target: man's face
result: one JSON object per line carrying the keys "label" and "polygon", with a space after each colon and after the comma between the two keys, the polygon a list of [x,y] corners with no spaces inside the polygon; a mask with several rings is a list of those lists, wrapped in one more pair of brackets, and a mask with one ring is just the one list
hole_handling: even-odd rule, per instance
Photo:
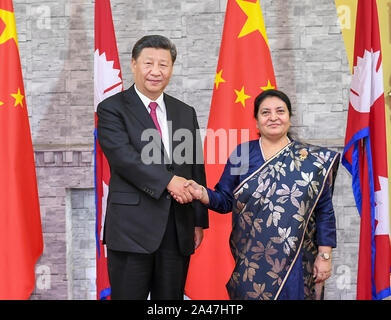
{"label": "man's face", "polygon": [[132,70],[136,86],[139,91],[152,100],[156,100],[161,94],[169,82],[173,69],[173,65],[170,53],[170,51],[165,49],[143,48],[137,60],[132,59]]}

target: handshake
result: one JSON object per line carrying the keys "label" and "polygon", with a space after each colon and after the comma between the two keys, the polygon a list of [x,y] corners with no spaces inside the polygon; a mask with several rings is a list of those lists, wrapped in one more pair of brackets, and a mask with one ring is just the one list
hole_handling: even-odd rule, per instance
{"label": "handshake", "polygon": [[207,204],[209,203],[209,199],[208,194],[205,188],[192,180],[188,180],[182,177],[174,176],[168,185],[167,184],[167,189],[173,198],[178,202],[182,204],[188,203],[194,200],[200,200],[202,203]]}

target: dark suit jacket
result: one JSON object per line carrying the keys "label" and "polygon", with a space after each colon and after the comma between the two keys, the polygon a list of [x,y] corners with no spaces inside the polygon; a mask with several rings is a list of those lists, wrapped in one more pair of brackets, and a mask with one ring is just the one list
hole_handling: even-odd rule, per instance
{"label": "dark suit jacket", "polygon": [[[104,241],[109,249],[121,251],[141,253],[151,253],[158,249],[165,231],[171,204],[174,205],[174,214],[180,251],[185,255],[194,253],[194,226],[208,228],[208,213],[206,208],[198,201],[182,205],[173,200],[166,189],[168,184],[174,175],[194,180],[204,186],[206,182],[203,162],[199,164],[194,163],[196,155],[202,155],[198,126],[195,110],[184,103],[164,93],[164,99],[167,111],[167,120],[172,122],[172,132],[174,140],[170,134],[170,145],[172,150],[181,145],[181,141],[176,141],[175,133],[179,129],[188,129],[192,134],[193,143],[189,147],[186,143],[187,152],[193,151],[193,161],[189,163],[167,163],[167,157],[158,132],[147,110],[132,85],[129,89],[107,98],[98,105],[97,112],[98,119],[97,128],[98,141],[110,165],[111,175],[104,231]],[[151,147],[160,147],[158,157],[162,161],[152,164],[147,164],[141,160],[146,149],[150,151]],[[147,132],[154,131],[157,143],[141,137],[145,129],[152,129]]]}

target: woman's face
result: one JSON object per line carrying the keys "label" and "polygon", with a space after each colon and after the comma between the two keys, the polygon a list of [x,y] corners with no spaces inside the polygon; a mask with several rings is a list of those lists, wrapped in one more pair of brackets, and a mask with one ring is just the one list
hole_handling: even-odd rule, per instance
{"label": "woman's face", "polygon": [[259,129],[261,136],[271,139],[278,139],[284,136],[287,136],[288,131],[291,125],[289,111],[287,105],[280,98],[276,97],[266,97],[261,103],[258,111],[257,118],[257,128]]}

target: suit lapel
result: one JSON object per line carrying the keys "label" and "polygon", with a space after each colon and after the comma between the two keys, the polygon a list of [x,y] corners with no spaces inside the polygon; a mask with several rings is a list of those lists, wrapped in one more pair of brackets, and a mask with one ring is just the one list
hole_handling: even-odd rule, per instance
{"label": "suit lapel", "polygon": [[129,89],[124,92],[126,100],[127,100],[129,109],[132,113],[146,129],[156,129],[156,128],[150,115],[143,103],[137,94],[134,88],[133,84]]}
{"label": "suit lapel", "polygon": [[[150,115],[145,106],[140,98],[137,94],[134,88],[134,83],[129,89],[124,92],[126,100],[127,100],[129,109],[132,113],[146,129],[157,129]],[[168,157],[162,141],[160,137],[158,141],[154,140],[160,148],[163,154],[165,163],[169,162],[172,157]],[[171,153],[171,140],[170,143],[170,155]],[[170,140],[171,139],[171,133],[169,133]],[[167,113],[167,119],[168,117],[168,111]],[[169,128],[170,131],[170,125]],[[166,104],[166,99],[165,102]],[[167,103],[166,106],[167,108]]]}
{"label": "suit lapel", "polygon": [[168,96],[164,93],[164,100],[166,108],[168,125],[169,130],[170,146],[170,158],[172,162],[173,156],[173,151],[180,141],[176,141],[172,138],[177,130],[180,129],[180,113],[178,109],[178,105]]}

